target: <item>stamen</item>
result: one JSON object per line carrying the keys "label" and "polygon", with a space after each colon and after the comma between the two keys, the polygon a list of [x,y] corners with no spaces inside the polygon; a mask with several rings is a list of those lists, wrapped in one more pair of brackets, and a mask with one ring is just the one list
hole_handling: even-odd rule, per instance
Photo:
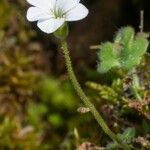
{"label": "stamen", "polygon": [[51,10],[53,14],[56,19],[59,18],[64,18],[65,16],[63,12],[60,8],[55,7],[53,10]]}

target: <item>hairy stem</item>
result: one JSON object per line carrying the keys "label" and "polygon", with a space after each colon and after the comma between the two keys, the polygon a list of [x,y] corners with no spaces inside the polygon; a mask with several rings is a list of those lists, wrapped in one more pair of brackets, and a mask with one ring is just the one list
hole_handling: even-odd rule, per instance
{"label": "hairy stem", "polygon": [[86,96],[81,87],[76,77],[72,67],[72,63],[70,57],[68,48],[67,43],[65,40],[61,40],[62,47],[63,49],[64,57],[66,62],[66,66],[67,68],[68,74],[77,93],[85,105],[85,106],[89,108],[92,114],[100,126],[103,130],[111,139],[119,144],[122,149],[126,150],[130,150],[130,147],[122,142],[122,140],[117,136],[113,133],[107,125],[102,117],[96,109],[94,105],[90,102],[89,98]]}

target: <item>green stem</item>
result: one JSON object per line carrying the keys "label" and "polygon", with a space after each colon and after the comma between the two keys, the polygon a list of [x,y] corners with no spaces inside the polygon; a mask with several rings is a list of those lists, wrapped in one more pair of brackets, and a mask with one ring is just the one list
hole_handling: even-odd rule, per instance
{"label": "green stem", "polygon": [[77,93],[85,105],[87,107],[88,107],[96,120],[105,133],[114,141],[118,143],[122,149],[126,150],[130,150],[130,147],[122,142],[122,140],[112,132],[105,122],[101,115],[98,112],[95,107],[90,101],[88,97],[86,96],[81,87],[77,79],[76,78],[75,74],[72,67],[72,64],[69,53],[67,43],[65,40],[61,40],[62,47],[63,49],[64,57],[66,62],[66,66],[67,68],[68,74],[70,78]]}

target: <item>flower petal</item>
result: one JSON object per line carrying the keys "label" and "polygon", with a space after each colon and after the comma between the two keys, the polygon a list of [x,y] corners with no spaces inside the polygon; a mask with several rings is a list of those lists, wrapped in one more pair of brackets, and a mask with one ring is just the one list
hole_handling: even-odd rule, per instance
{"label": "flower petal", "polygon": [[56,8],[58,8],[62,10],[63,12],[64,13],[68,11],[74,7],[78,4],[80,0],[57,0],[56,4]]}
{"label": "flower petal", "polygon": [[28,3],[32,5],[40,8],[46,11],[47,10],[53,9],[55,7],[56,1],[57,0],[27,0]]}
{"label": "flower petal", "polygon": [[26,14],[28,21],[32,21],[30,22],[35,21],[42,19],[44,20],[45,19],[50,19],[52,16],[49,14],[41,10],[40,8],[36,7],[30,7],[27,12],[27,16]]}
{"label": "flower petal", "polygon": [[66,20],[69,21],[75,21],[80,20],[84,18],[88,15],[89,12],[87,8],[83,5],[79,3],[78,5],[69,11],[67,12],[66,16]]}
{"label": "flower petal", "polygon": [[39,20],[37,24],[37,25],[43,32],[48,33],[53,33],[54,32],[60,27],[64,24],[65,20],[63,19],[56,19],[52,18],[48,20]]}

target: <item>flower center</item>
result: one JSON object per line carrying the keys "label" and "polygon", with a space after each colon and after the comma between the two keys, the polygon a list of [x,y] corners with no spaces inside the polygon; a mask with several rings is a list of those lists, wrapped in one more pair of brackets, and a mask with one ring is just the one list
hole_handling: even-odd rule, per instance
{"label": "flower center", "polygon": [[63,12],[60,8],[55,7],[52,11],[52,12],[54,16],[54,18],[58,19],[61,18],[65,18],[65,14]]}

